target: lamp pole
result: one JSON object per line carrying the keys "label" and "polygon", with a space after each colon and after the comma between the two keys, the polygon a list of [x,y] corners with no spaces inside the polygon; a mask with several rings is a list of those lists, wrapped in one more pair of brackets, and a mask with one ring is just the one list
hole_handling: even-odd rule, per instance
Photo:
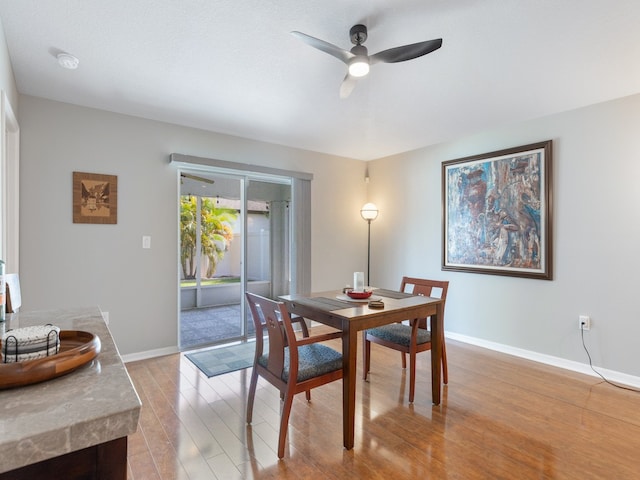
{"label": "lamp pole", "polygon": [[368,225],[368,236],[367,259],[367,286],[370,286],[370,261],[371,239],[371,222],[377,218],[379,211],[375,205],[371,203],[366,203],[362,208],[360,212],[363,219],[367,221]]}
{"label": "lamp pole", "polygon": [[368,238],[367,259],[367,286],[370,286],[370,253],[371,237],[370,232],[371,234],[371,219],[367,219],[368,227]]}

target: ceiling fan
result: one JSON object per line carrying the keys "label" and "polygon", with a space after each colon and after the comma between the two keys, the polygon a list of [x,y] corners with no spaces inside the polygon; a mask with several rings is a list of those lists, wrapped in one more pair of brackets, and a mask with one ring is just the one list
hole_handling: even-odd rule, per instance
{"label": "ceiling fan", "polygon": [[290,33],[311,46],[335,57],[348,65],[348,70],[340,89],[340,97],[345,98],[349,96],[355,86],[358,78],[367,75],[371,65],[379,62],[386,63],[396,63],[414,59],[432,52],[442,47],[442,39],[435,39],[397,47],[381,51],[369,56],[367,49],[363,44],[367,38],[367,26],[360,24],[352,26],[349,33],[351,41],[355,46],[349,51],[298,31]]}

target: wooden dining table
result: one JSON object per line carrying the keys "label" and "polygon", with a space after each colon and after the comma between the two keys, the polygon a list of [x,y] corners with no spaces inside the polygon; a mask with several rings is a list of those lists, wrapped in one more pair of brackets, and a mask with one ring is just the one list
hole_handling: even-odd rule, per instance
{"label": "wooden dining table", "polygon": [[415,295],[384,289],[375,289],[372,296],[381,298],[385,308],[377,309],[369,307],[367,302],[358,302],[345,299],[341,291],[320,292],[306,295],[298,294],[286,295],[279,297],[287,306],[289,312],[335,328],[342,331],[343,375],[343,435],[344,447],[349,450],[354,447],[355,427],[355,416],[357,349],[359,331],[405,320],[430,317],[432,349],[431,355],[432,403],[439,406],[441,398],[441,372],[443,303],[441,299]]}

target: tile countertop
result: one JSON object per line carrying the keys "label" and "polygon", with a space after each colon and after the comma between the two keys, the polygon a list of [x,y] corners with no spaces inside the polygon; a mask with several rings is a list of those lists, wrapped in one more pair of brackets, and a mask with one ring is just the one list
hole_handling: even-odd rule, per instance
{"label": "tile countertop", "polygon": [[35,312],[22,312],[7,316],[7,323],[0,323],[0,331],[33,325],[52,324],[58,326],[63,330],[78,330],[87,331],[97,335],[101,342],[101,351],[94,360],[63,376],[39,383],[22,387],[0,390],[0,473],[129,435],[136,431],[141,405],[140,400],[132,384],[115,344],[98,308],[77,308]]}

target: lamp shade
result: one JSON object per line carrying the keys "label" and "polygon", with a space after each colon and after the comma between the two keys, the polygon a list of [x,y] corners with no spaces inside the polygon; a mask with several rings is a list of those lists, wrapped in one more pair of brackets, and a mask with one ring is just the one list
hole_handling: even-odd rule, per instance
{"label": "lamp shade", "polygon": [[376,219],[378,215],[379,211],[375,204],[371,203],[367,203],[362,207],[360,212],[363,219],[368,221],[372,221]]}

